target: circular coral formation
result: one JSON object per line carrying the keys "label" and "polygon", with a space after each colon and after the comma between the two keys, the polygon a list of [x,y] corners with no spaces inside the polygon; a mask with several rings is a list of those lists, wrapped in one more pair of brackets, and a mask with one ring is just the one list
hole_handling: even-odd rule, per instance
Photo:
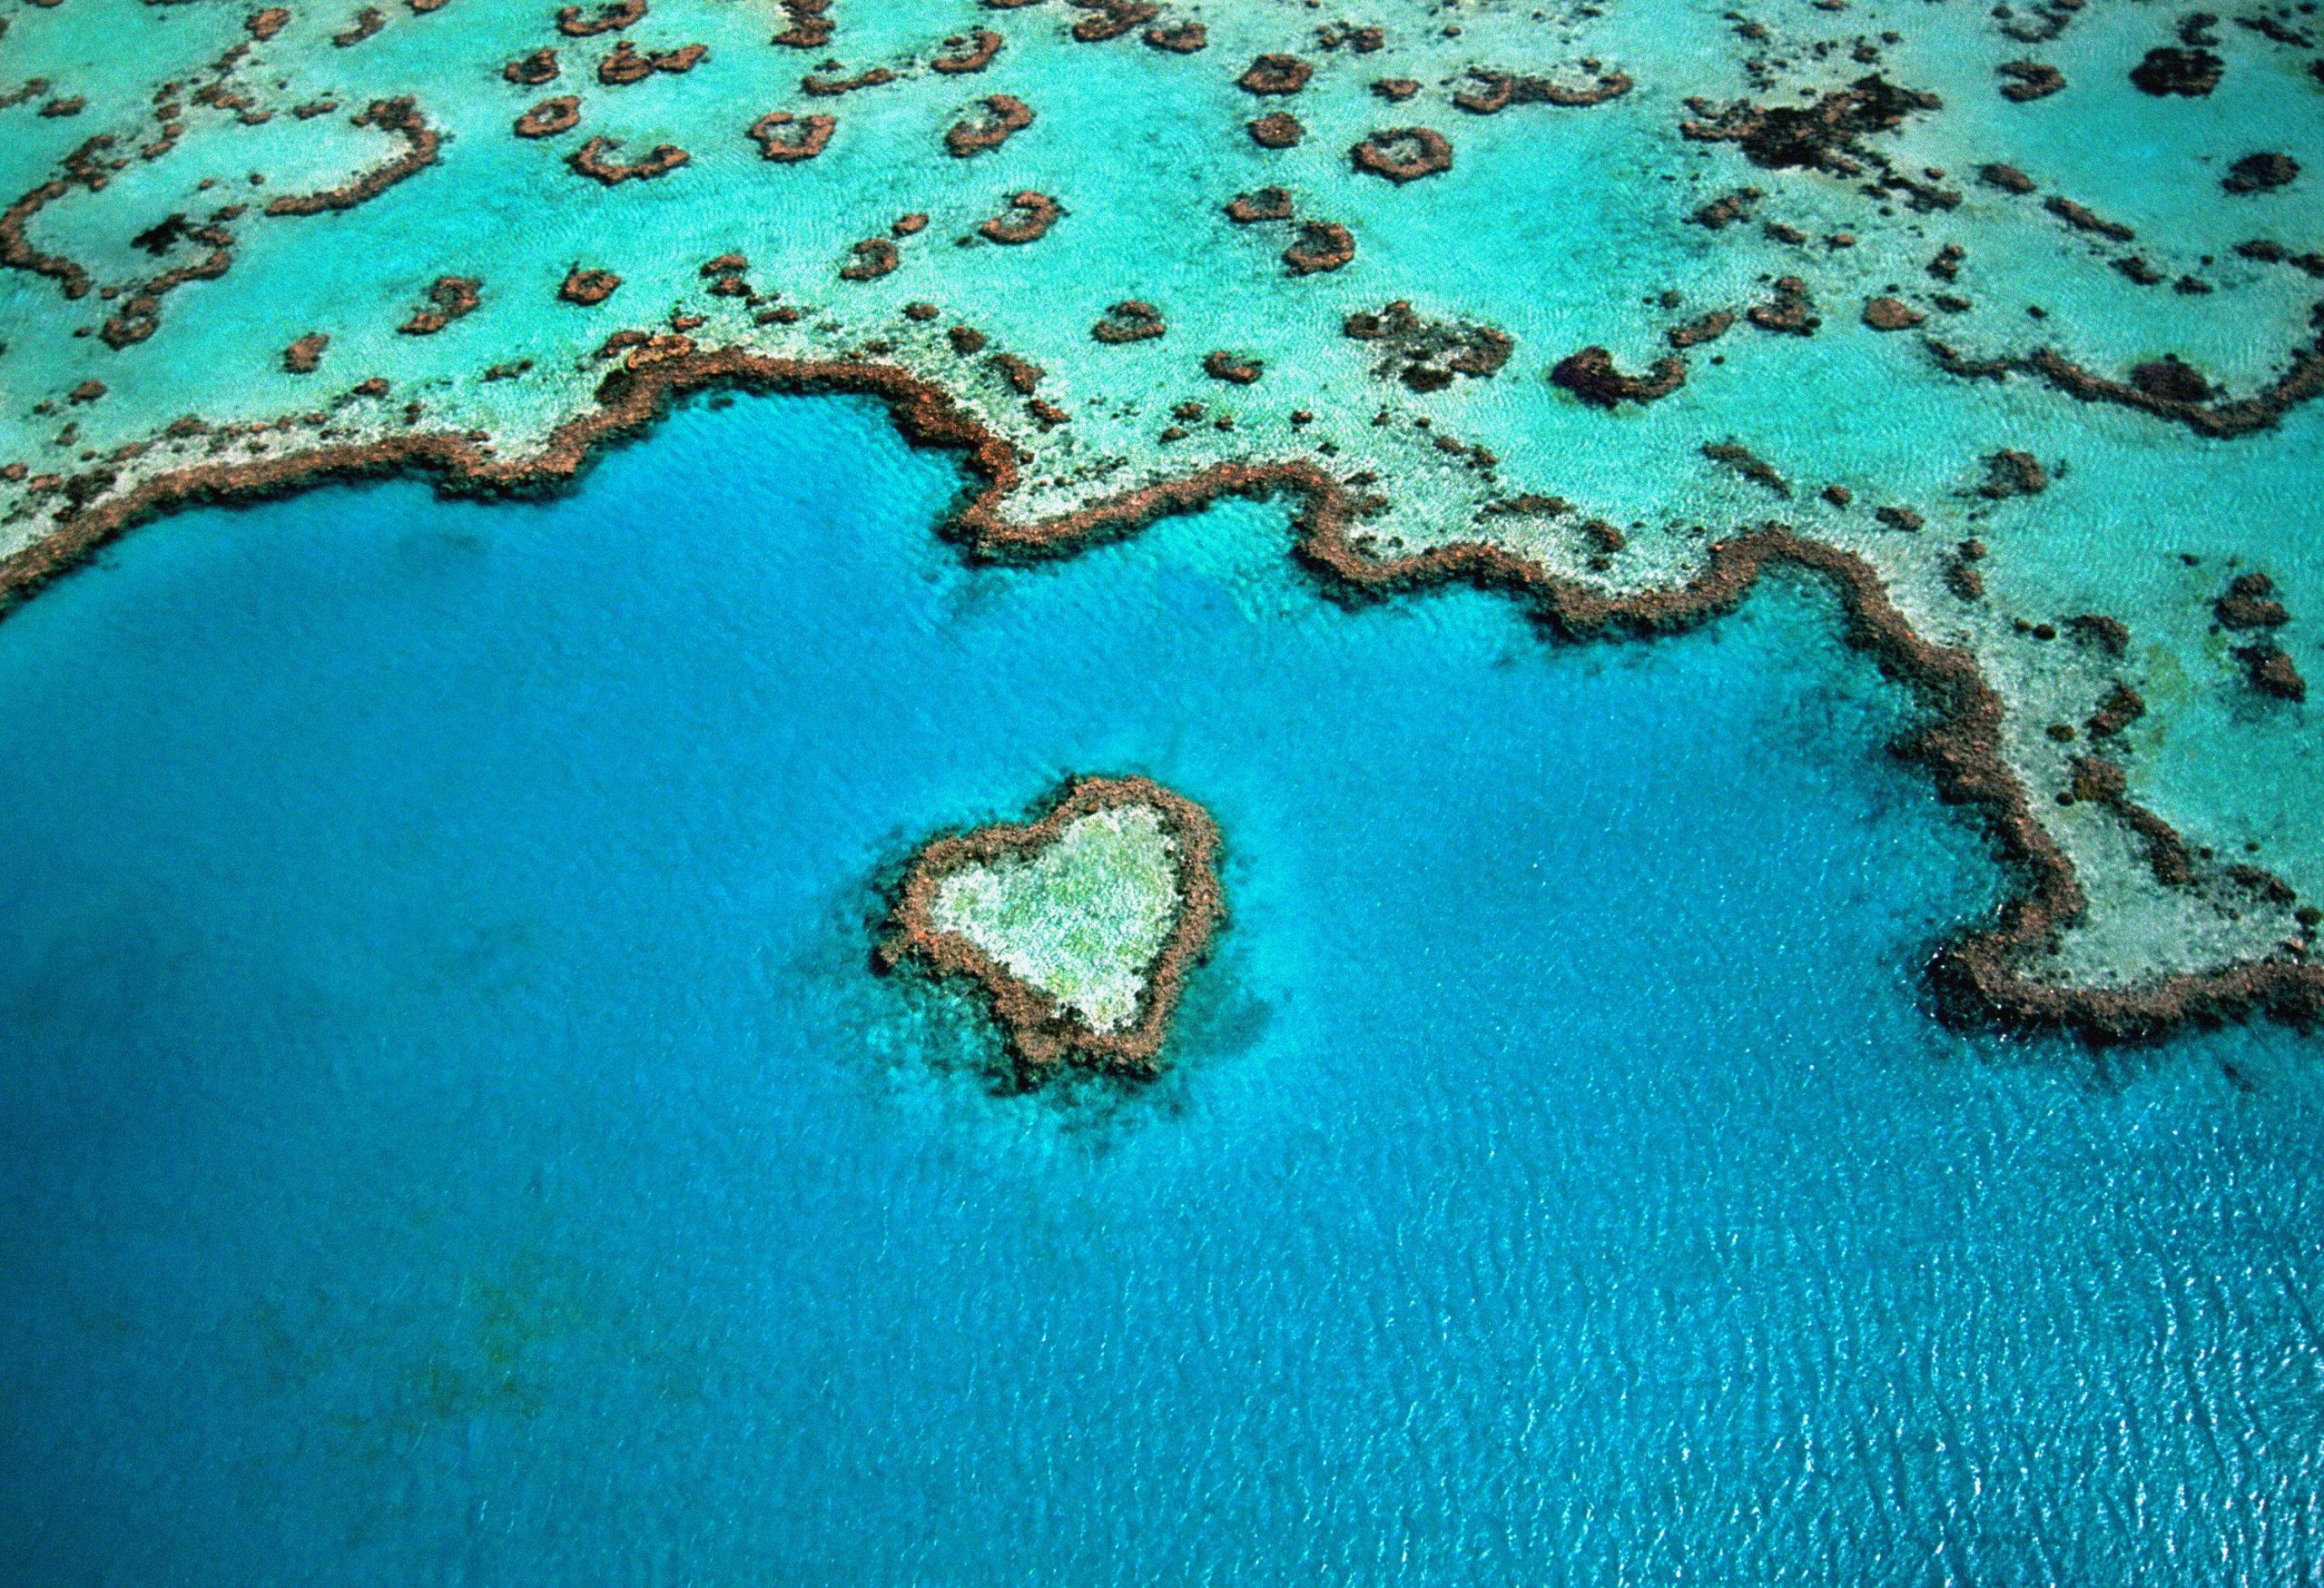
{"label": "circular coral formation", "polygon": [[1379,175],[1399,185],[1450,170],[1453,163],[1453,149],[1449,140],[1433,129],[1418,126],[1377,130],[1351,147],[1350,155],[1355,170]]}
{"label": "circular coral formation", "polygon": [[1346,227],[1336,222],[1312,220],[1302,223],[1295,240],[1281,255],[1290,273],[1295,275],[1335,271],[1349,262],[1355,253],[1355,239]]}
{"label": "circular coral formation", "polygon": [[573,95],[560,95],[545,100],[521,114],[513,124],[517,136],[532,139],[554,136],[573,130],[580,122],[580,99]]}
{"label": "circular coral formation", "polygon": [[1010,136],[1032,124],[1036,118],[1034,111],[1021,100],[1007,94],[994,94],[980,102],[987,113],[981,120],[964,120],[952,125],[944,135],[945,148],[953,157],[965,159],[1001,146]]}
{"label": "circular coral formation", "polygon": [[822,153],[830,142],[836,126],[836,117],[822,113],[796,118],[790,112],[775,111],[763,115],[749,128],[746,135],[759,144],[763,158],[772,162],[790,163],[809,161]]}
{"label": "circular coral formation", "polygon": [[981,72],[995,59],[1004,44],[1003,35],[991,30],[980,28],[964,36],[958,35],[944,40],[946,49],[953,53],[936,55],[930,63],[931,70],[943,74],[969,74]]}
{"label": "circular coral formation", "polygon": [[655,179],[687,163],[691,157],[685,150],[668,144],[655,145],[642,160],[625,163],[607,158],[611,151],[620,145],[617,140],[597,135],[567,158],[566,164],[576,173],[610,187],[630,180]]}
{"label": "circular coral formation", "polygon": [[1256,383],[1265,370],[1262,361],[1255,358],[1244,358],[1224,349],[1207,353],[1203,361],[1203,371],[1212,379],[1233,384],[1246,385]]}
{"label": "circular coral formation", "polygon": [[1009,196],[1008,211],[980,224],[979,233],[992,242],[1013,246],[1029,243],[1042,238],[1066,212],[1055,200],[1034,190],[1022,190]]}
{"label": "circular coral formation", "polygon": [[504,79],[512,84],[526,86],[539,86],[556,78],[560,74],[556,53],[553,48],[542,47],[525,56],[510,61],[501,69]]}
{"label": "circular coral formation", "polygon": [[1239,194],[1224,208],[1230,220],[1239,224],[1246,224],[1290,220],[1294,213],[1293,199],[1287,189],[1272,185]]}
{"label": "circular coral formation", "polygon": [[1156,339],[1164,335],[1167,328],[1163,316],[1153,304],[1138,300],[1127,300],[1109,306],[1105,318],[1094,324],[1090,333],[1093,339],[1103,344],[1118,345]]}

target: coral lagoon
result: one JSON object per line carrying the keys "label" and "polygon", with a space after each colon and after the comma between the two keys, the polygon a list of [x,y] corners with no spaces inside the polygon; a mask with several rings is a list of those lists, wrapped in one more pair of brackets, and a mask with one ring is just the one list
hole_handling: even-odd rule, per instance
{"label": "coral lagoon", "polygon": [[523,490],[568,476],[597,443],[704,383],[874,390],[921,439],[966,449],[978,489],[955,527],[983,555],[1048,556],[1232,491],[1303,498],[1304,550],[1354,587],[1472,579],[1509,588],[1555,628],[1584,635],[1689,623],[1741,597],[1765,567],[1802,565],[1845,586],[1860,633],[1924,692],[1939,724],[1917,748],[1945,794],[1984,808],[2025,901],[1997,930],[1964,938],[1939,981],[1962,1011],[2150,1035],[2188,1013],[2314,1010],[2304,955],[2324,865],[2304,763],[2314,445],[2301,405],[2320,387],[2316,38],[2305,16],[2177,17],[2154,7],[1803,6],[1752,20],[1709,6],[1399,6],[1351,21],[1298,4],[757,5],[134,5],[77,0],[14,12],[0,49],[10,88],[0,510],[18,593],[156,510],[363,472],[418,469],[455,490]]}

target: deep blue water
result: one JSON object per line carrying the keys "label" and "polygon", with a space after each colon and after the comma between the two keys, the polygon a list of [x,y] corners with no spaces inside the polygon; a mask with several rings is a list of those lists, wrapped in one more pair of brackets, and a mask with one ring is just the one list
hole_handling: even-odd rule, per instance
{"label": "deep blue water", "polygon": [[[1463,592],[1344,612],[1290,565],[1281,508],[1226,508],[1047,569],[971,572],[930,533],[956,478],[853,402],[756,399],[689,412],[553,505],[477,506],[390,484],[154,527],[0,626],[0,1552],[11,1583],[2296,1583],[2324,1571],[2317,1469],[2324,1426],[2324,1101],[2311,1043],[2273,1030],[2198,1038],[2129,1060],[1945,1033],[1917,980],[1929,945],[1996,897],[1982,841],[1881,749],[1904,711],[1807,588],[1769,592],[1705,633],[1649,646],[1551,646],[1502,600]],[[1232,924],[1182,1007],[1172,1072],[1150,1090],[995,1096],[972,1004],[866,970],[880,878],[934,826],[1019,813],[1066,771],[1145,771],[1207,804],[1226,833]]]}

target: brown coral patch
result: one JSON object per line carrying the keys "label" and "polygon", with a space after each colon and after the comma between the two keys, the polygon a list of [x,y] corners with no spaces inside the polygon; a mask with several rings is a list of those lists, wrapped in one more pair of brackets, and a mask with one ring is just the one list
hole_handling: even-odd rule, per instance
{"label": "brown coral patch", "polygon": [[1764,194],[1759,188],[1746,185],[1698,206],[1689,218],[1690,222],[1716,232],[1748,217]]}
{"label": "brown coral patch", "polygon": [[848,78],[839,78],[811,74],[802,78],[801,87],[808,95],[819,97],[835,97],[863,89],[883,85],[897,80],[897,73],[884,66],[874,66]]}
{"label": "brown coral patch", "polygon": [[2118,735],[2146,713],[2147,705],[2142,695],[2129,685],[2116,680],[2084,725],[2085,730],[2093,739],[2102,739]]}
{"label": "brown coral patch", "polygon": [[476,278],[448,275],[440,277],[428,290],[428,305],[415,311],[398,330],[402,334],[417,336],[435,334],[453,321],[469,315],[480,304],[480,281]]}
{"label": "brown coral patch", "polygon": [[1658,359],[1643,377],[1621,374],[1608,349],[1593,343],[1561,360],[1551,370],[1550,380],[1587,402],[1610,409],[1624,400],[1643,404],[1660,399],[1685,385],[1687,370],[1683,360],[1671,355]]}
{"label": "brown coral patch", "polygon": [[1352,261],[1356,251],[1354,234],[1343,224],[1326,221],[1310,220],[1301,223],[1293,242],[1281,255],[1289,273],[1297,276],[1337,271]]}
{"label": "brown coral patch", "polygon": [[1425,392],[1445,389],[1457,377],[1489,379],[1504,367],[1514,350],[1514,339],[1494,327],[1454,321],[1433,321],[1422,317],[1406,300],[1396,300],[1377,311],[1356,311],[1344,317],[1342,331],[1348,339],[1375,345],[1380,352],[1372,372],[1376,379],[1395,379],[1413,390]]}
{"label": "brown coral patch", "polygon": [[1273,53],[1258,55],[1236,81],[1238,87],[1254,95],[1287,95],[1298,93],[1310,80],[1314,72],[1311,64],[1290,54]]}
{"label": "brown coral patch", "polygon": [[979,28],[964,37],[947,38],[945,44],[951,54],[940,54],[930,60],[931,68],[937,73],[946,74],[965,74],[983,72],[998,55],[1006,42],[1002,35],[993,30]]}
{"label": "brown coral patch", "polygon": [[1207,47],[1207,29],[1200,21],[1180,20],[1147,29],[1142,38],[1148,46],[1172,54],[1191,54]]}
{"label": "brown coral patch", "polygon": [[778,46],[807,50],[822,49],[829,44],[834,30],[827,15],[832,0],[780,0],[787,25],[772,36],[771,43]]}
{"label": "brown coral patch", "polygon": [[560,95],[545,100],[517,118],[513,128],[517,136],[537,139],[556,135],[574,129],[580,122],[580,99],[575,95]]}
{"label": "brown coral patch", "polygon": [[1908,330],[1922,324],[1926,317],[1922,312],[1892,297],[1881,296],[1867,300],[1862,312],[1863,323],[1876,330],[1888,332]]}
{"label": "brown coral patch", "polygon": [[893,242],[884,238],[868,238],[852,244],[849,260],[839,271],[842,279],[851,281],[867,281],[890,274],[898,268],[901,261],[900,252]]}
{"label": "brown coral patch", "polygon": [[1893,84],[1876,74],[1859,79],[1846,89],[1827,93],[1808,107],[1763,107],[1744,100],[1720,109],[1699,99],[1688,102],[1696,117],[1680,123],[1681,135],[1694,142],[1735,142],[1753,164],[1770,169],[1810,169],[1846,177],[1862,175],[1867,163],[1886,168],[1886,159],[1870,152],[1861,141],[1868,134],[1896,130],[1912,114],[1942,107],[1937,96]]}
{"label": "brown coral patch", "polygon": [[1768,302],[1749,307],[1746,315],[1752,324],[1765,330],[1802,336],[1811,336],[1822,322],[1815,313],[1803,280],[1787,275],[1774,281],[1774,296]]}
{"label": "brown coral patch", "polygon": [[835,131],[836,117],[821,113],[796,118],[789,112],[771,111],[748,128],[747,136],[758,143],[763,159],[779,163],[798,163],[814,158],[824,151]]}
{"label": "brown coral patch", "polygon": [[1105,42],[1123,35],[1153,20],[1160,15],[1160,5],[1142,0],[1071,0],[1077,7],[1091,14],[1075,24],[1070,34],[1075,40],[1085,43]]}
{"label": "brown coral patch", "polygon": [[1452,169],[1454,153],[1450,141],[1441,133],[1425,126],[1377,130],[1351,147],[1350,157],[1355,169],[1384,177],[1398,185]]}
{"label": "brown coral patch", "polygon": [[2221,181],[2222,189],[2231,194],[2244,195],[2280,188],[2296,180],[2300,171],[2299,163],[2289,155],[2276,152],[2260,152],[2241,156],[2232,165],[2228,175]]}
{"label": "brown coral patch", "polygon": [[1105,317],[1092,326],[1090,335],[1099,343],[1118,345],[1161,338],[1167,330],[1163,315],[1153,304],[1138,300],[1125,300],[1110,306]]}
{"label": "brown coral patch", "polygon": [[[2021,355],[1972,360],[1941,341],[1928,343],[1942,368],[1957,376],[1998,379],[2016,371],[2036,375],[2077,399],[2122,406],[2186,425],[2196,433],[2221,439],[2273,429],[2288,411],[2324,392],[2324,335],[2297,351],[2286,374],[2246,398],[2221,399],[2208,377],[2173,355],[2139,364],[2125,381],[2097,375],[2049,348]],[[2324,303],[2312,312],[2311,322],[2324,328]]]}
{"label": "brown coral patch", "polygon": [[512,84],[526,86],[539,86],[556,79],[560,71],[556,50],[544,46],[527,55],[510,61],[501,69],[504,79]]}
{"label": "brown coral patch", "polygon": [[2213,606],[2214,616],[2223,627],[2239,631],[2279,627],[2290,621],[2288,610],[2275,597],[2275,586],[2270,577],[2262,572],[2251,572],[2237,577]]}
{"label": "brown coral patch", "polygon": [[2030,60],[2015,60],[2001,64],[1995,71],[2006,80],[2000,91],[2003,97],[2014,103],[2031,103],[2057,93],[2066,86],[2066,78],[2056,67]]}
{"label": "brown coral patch", "polygon": [[1779,497],[1788,498],[1793,495],[1791,485],[1776,468],[1747,447],[1733,441],[1703,444],[1699,449],[1705,459],[1729,469],[1740,478],[1767,489]]}
{"label": "brown coral patch", "polygon": [[597,135],[569,155],[566,163],[573,171],[609,187],[632,180],[652,180],[686,164],[691,158],[687,151],[667,143],[655,146],[638,161],[625,163],[609,158],[610,152],[619,146],[619,140]]}
{"label": "brown coral patch", "polygon": [[1994,500],[2042,494],[2049,486],[2049,473],[2034,455],[2019,449],[2003,449],[1986,458],[1987,475],[1978,488],[1978,495]]}
{"label": "brown coral patch", "polygon": [[945,148],[953,157],[965,159],[1001,146],[1009,138],[1034,123],[1035,112],[1022,101],[1008,94],[994,94],[981,101],[986,115],[977,120],[962,120],[950,127],[944,136]]}
{"label": "brown coral patch", "polygon": [[556,21],[557,31],[568,37],[586,37],[624,29],[643,19],[647,11],[646,0],[615,0],[601,5],[593,16],[579,6],[566,6],[557,12]]}
{"label": "brown coral patch", "polygon": [[708,54],[706,45],[693,43],[674,50],[639,54],[629,41],[620,41],[611,54],[598,65],[598,81],[611,87],[638,83],[655,74],[682,74],[689,71]]}
{"label": "brown coral patch", "polygon": [[2247,679],[2255,689],[2271,697],[2295,703],[2305,702],[2306,684],[2290,654],[2270,642],[2263,641],[2236,649],[2233,654],[2245,668]]}
{"label": "brown coral patch", "polygon": [[977,231],[990,242],[1011,246],[1030,243],[1044,236],[1066,212],[1054,199],[1033,190],[1022,190],[1009,196],[1005,212],[982,222]]}
{"label": "brown coral patch", "polygon": [[2062,195],[2053,194],[2044,201],[2043,209],[2063,220],[2078,230],[2103,236],[2117,242],[2133,241],[2136,233],[2129,226],[2104,219],[2084,206]]}
{"label": "brown coral patch", "polygon": [[1252,121],[1246,124],[1246,131],[1255,143],[1267,149],[1286,149],[1296,145],[1305,136],[1305,126],[1288,112],[1276,112]]}
{"label": "brown coral patch", "polygon": [[2199,97],[2207,96],[2218,84],[2224,72],[2221,58],[2207,50],[2162,47],[2150,50],[2130,74],[2132,84],[2149,95]]}
{"label": "brown coral patch", "polygon": [[1714,311],[1691,321],[1669,328],[1665,337],[1671,347],[1681,351],[1716,340],[1725,334],[1736,322],[1737,316],[1732,311]]}
{"label": "brown coral patch", "polygon": [[1213,379],[1231,384],[1250,385],[1259,380],[1264,370],[1263,362],[1258,359],[1241,356],[1224,349],[1207,353],[1203,361],[1204,373]]}
{"label": "brown coral patch", "polygon": [[1473,114],[1492,114],[1514,105],[1541,104],[1568,108],[1585,108],[1605,104],[1627,94],[1634,85],[1630,76],[1620,71],[1602,73],[1586,85],[1571,86],[1547,79],[1472,66],[1467,74],[1477,85],[1456,91],[1452,99],[1456,107]]}
{"label": "brown coral patch", "polygon": [[25,232],[30,222],[45,204],[67,193],[75,184],[95,192],[109,180],[101,155],[115,142],[110,134],[100,134],[83,143],[63,160],[63,173],[40,183],[10,203],[0,216],[0,265],[55,280],[68,299],[80,299],[91,290],[87,271],[66,256],[44,252],[30,242]]}
{"label": "brown coral patch", "polygon": [[1246,224],[1290,220],[1294,213],[1293,199],[1288,190],[1279,186],[1268,186],[1238,195],[1224,208],[1229,219],[1239,224]]}
{"label": "brown coral patch", "polygon": [[375,100],[351,119],[354,126],[374,126],[403,138],[406,153],[338,186],[312,193],[278,197],[268,203],[265,212],[271,216],[304,216],[354,208],[437,162],[442,139],[428,123],[411,97]]}
{"label": "brown coral patch", "polygon": [[281,359],[282,366],[286,372],[296,374],[310,374],[319,368],[321,357],[330,339],[327,333],[311,332],[299,338],[284,349]]}
{"label": "brown coral patch", "polygon": [[1019,395],[1029,395],[1036,390],[1047,372],[1039,367],[1015,354],[1001,352],[993,355],[989,362]]}
{"label": "brown coral patch", "polygon": [[604,302],[622,284],[622,278],[614,272],[600,269],[586,269],[575,264],[560,285],[557,295],[564,301],[582,306],[594,306]]}
{"label": "brown coral patch", "polygon": [[367,6],[359,10],[350,26],[332,36],[331,43],[335,47],[347,48],[368,40],[384,27],[385,17],[377,7]]}
{"label": "brown coral patch", "polygon": [[[234,240],[222,225],[214,222],[189,231],[187,236],[211,250],[200,259],[171,268],[132,290],[99,329],[100,340],[115,350],[148,340],[159,328],[162,301],[169,293],[190,282],[221,278],[231,267]],[[221,215],[239,212],[239,206],[231,206]]]}

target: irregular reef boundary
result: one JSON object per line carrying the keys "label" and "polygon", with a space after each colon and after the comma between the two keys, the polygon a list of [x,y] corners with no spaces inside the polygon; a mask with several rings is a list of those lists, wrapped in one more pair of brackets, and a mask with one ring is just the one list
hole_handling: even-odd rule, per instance
{"label": "irregular reef boundary", "polygon": [[1839,594],[1850,642],[1872,653],[1886,673],[1911,686],[1935,720],[1899,749],[1929,771],[1945,802],[1974,805],[1984,816],[2001,857],[2024,882],[1991,927],[1965,932],[1940,948],[1929,969],[1940,1014],[1951,1022],[2073,1030],[2097,1042],[2152,1041],[2190,1021],[2211,1024],[2260,1011],[2306,1027],[2324,1014],[2324,965],[2276,956],[2121,989],[2043,984],[2023,972],[2022,959],[2083,911],[2086,900],[2073,863],[2033,815],[2029,794],[2002,755],[2003,701],[1969,653],[1925,641],[1895,606],[1876,571],[1861,557],[1776,524],[1713,542],[1706,567],[1684,585],[1626,595],[1602,595],[1496,546],[1466,542],[1393,557],[1374,557],[1350,538],[1370,500],[1312,459],[1217,464],[1029,524],[1009,521],[1001,507],[1020,478],[1015,447],[932,383],[900,366],[846,360],[800,360],[730,349],[686,352],[606,376],[593,408],[558,426],[532,457],[497,459],[461,432],[412,432],[239,462],[198,464],[152,477],[109,496],[115,475],[103,466],[66,480],[54,533],[0,562],[0,614],[140,522],[192,506],[251,501],[336,482],[407,473],[429,475],[448,494],[537,495],[567,483],[600,448],[653,426],[678,395],[712,388],[867,395],[881,399],[912,443],[959,451],[978,485],[955,508],[943,531],[979,558],[1002,562],[1063,555],[1228,497],[1304,497],[1294,521],[1296,556],[1345,593],[1380,595],[1458,582],[1524,598],[1552,632],[1573,638],[1679,631],[1735,607],[1768,569],[1793,566],[1826,579]]}
{"label": "irregular reef boundary", "polygon": [[[1136,777],[1076,777],[1044,816],[1028,823],[996,823],[929,843],[917,853],[904,875],[877,959],[883,970],[916,957],[941,975],[963,975],[978,981],[1004,1029],[1020,1087],[1036,1085],[1067,1061],[1141,1080],[1159,1074],[1158,1056],[1188,970],[1201,959],[1225,911],[1217,865],[1220,837],[1215,823],[1200,806],[1148,778]],[[964,937],[937,926],[932,913],[943,881],[966,866],[1040,853],[1073,822],[1105,810],[1134,806],[1153,809],[1176,849],[1177,916],[1146,976],[1135,1019],[1119,1032],[1095,1032],[1040,990],[1017,977]]]}

